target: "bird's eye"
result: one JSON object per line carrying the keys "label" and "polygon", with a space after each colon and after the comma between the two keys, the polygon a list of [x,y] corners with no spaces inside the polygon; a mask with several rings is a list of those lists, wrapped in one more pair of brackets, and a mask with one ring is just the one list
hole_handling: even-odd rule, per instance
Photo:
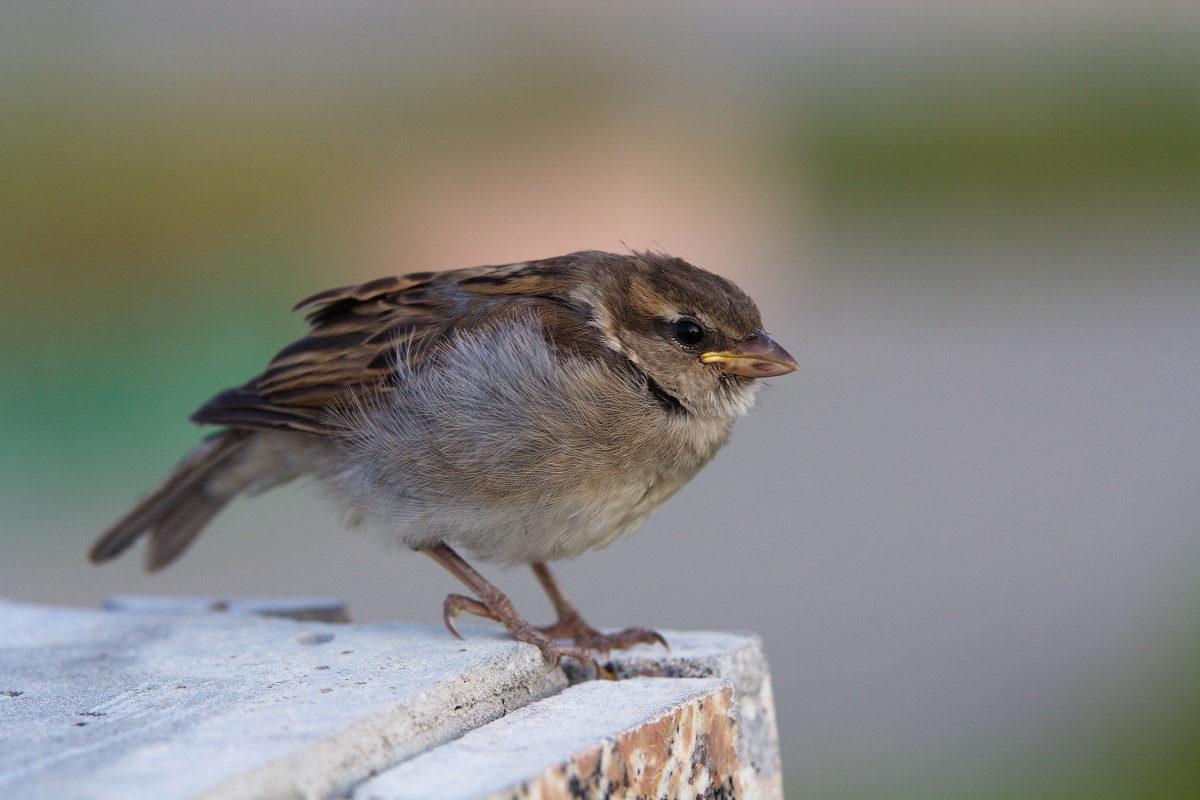
{"label": "bird's eye", "polygon": [[678,342],[683,345],[688,347],[700,344],[704,339],[705,333],[702,327],[694,321],[689,319],[681,319],[673,322],[669,323],[668,327],[671,333]]}

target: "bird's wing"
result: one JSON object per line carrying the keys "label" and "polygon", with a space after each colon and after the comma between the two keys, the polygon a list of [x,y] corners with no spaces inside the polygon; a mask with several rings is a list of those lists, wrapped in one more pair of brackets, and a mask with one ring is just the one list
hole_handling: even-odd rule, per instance
{"label": "bird's wing", "polygon": [[306,318],[310,328],[308,334],[280,351],[262,374],[209,400],[191,418],[194,422],[250,429],[280,429],[324,435],[330,431],[331,412],[355,403],[374,402],[395,380],[398,357],[411,365],[436,353],[454,331],[468,331],[520,309],[531,309],[543,319],[549,330],[566,325],[575,328],[575,339],[585,320],[562,299],[568,295],[561,276],[561,258],[501,266],[478,267],[446,272],[420,272],[321,292],[299,303],[295,309],[311,309]]}

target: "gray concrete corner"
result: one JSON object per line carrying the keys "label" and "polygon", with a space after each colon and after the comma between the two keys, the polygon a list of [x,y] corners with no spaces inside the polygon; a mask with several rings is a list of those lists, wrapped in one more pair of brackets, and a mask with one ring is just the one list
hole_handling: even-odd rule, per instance
{"label": "gray concrete corner", "polygon": [[396,624],[350,625],[287,616],[341,617],[335,601],[120,598],[107,611],[33,606],[0,600],[0,798],[324,798],[598,796],[619,785],[713,797],[780,798],[779,757],[769,676],[758,638],[749,634],[664,632],[673,649],[640,646],[612,658],[611,669],[626,680],[571,683],[572,672],[545,669],[538,651],[493,628],[463,628],[465,640],[456,640],[440,627]]}

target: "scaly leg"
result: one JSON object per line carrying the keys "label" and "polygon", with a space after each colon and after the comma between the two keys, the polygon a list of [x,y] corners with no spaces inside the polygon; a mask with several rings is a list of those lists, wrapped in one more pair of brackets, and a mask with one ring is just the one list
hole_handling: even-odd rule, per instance
{"label": "scaly leg", "polygon": [[517,611],[509,598],[488,581],[447,545],[441,543],[421,550],[459,578],[479,599],[454,594],[447,596],[443,608],[444,623],[453,635],[462,638],[454,627],[453,618],[463,611],[492,619],[501,623],[520,641],[532,644],[539,648],[549,668],[554,668],[562,657],[572,658],[601,675],[600,667],[590,652],[582,647],[561,644],[528,623]]}
{"label": "scaly leg", "polygon": [[637,627],[625,629],[611,635],[602,633],[587,623],[567,597],[545,563],[539,562],[530,566],[552,602],[558,617],[554,625],[536,629],[552,639],[569,639],[579,646],[605,655],[612,649],[624,649],[638,643],[660,644],[669,649],[669,645],[661,635],[652,630]]}

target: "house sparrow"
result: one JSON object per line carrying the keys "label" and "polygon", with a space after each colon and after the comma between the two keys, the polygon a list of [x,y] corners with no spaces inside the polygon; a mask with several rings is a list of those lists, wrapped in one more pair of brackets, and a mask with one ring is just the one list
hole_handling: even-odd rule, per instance
{"label": "house sparrow", "polygon": [[[665,254],[582,252],[544,260],[392,277],[316,294],[296,306],[308,312],[309,334],[280,351],[260,376],[212,397],[191,420],[224,428],[198,444],[162,482],[102,535],[89,552],[92,562],[108,561],[148,534],[147,570],[156,570],[175,560],[228,501],[310,475],[328,490],[351,525],[375,527],[432,557],[458,577],[474,594],[446,597],[443,618],[454,635],[453,618],[463,610],[499,621],[519,639],[538,646],[550,666],[564,656],[595,666],[594,653],[665,640],[643,627],[605,635],[586,623],[559,587],[545,562],[579,555],[634,530],[711,459],[754,400],[759,380],[796,370],[793,358],[764,332],[755,303],[729,281]],[[451,548],[504,564],[530,564],[559,615],[552,626],[537,629],[521,617],[507,598]]]}

